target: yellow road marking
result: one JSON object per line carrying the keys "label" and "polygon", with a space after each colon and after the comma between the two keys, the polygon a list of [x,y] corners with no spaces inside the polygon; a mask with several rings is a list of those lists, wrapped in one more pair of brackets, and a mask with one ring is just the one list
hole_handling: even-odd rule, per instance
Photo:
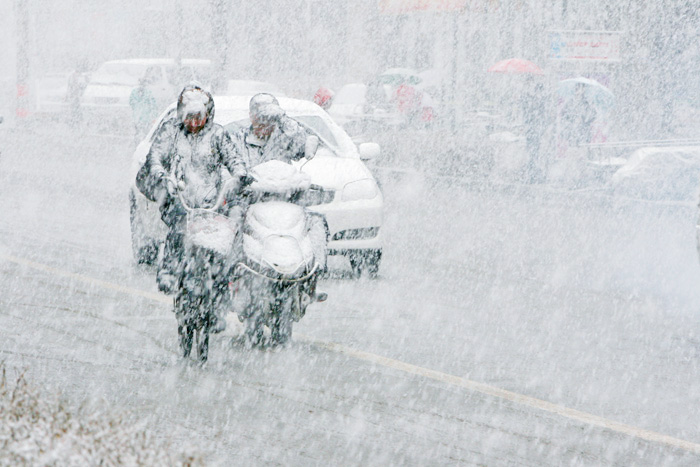
{"label": "yellow road marking", "polygon": [[33,269],[69,278],[99,286],[106,289],[113,290],[127,294],[140,296],[158,302],[172,304],[172,299],[167,298],[161,294],[149,292],[119,285],[87,276],[62,270],[40,263],[6,254],[0,252],[0,257],[10,262],[29,267]]}
{"label": "yellow road marking", "polygon": [[532,408],[538,409],[580,422],[604,428],[645,440],[663,444],[673,447],[700,454],[700,444],[693,443],[688,441],[621,423],[598,416],[528,396],[452,375],[406,363],[401,361],[354,349],[336,343],[310,340],[314,344],[336,352],[369,362],[456,386]]}
{"label": "yellow road marking", "polygon": [[[357,359],[448,384],[557,415],[582,423],[603,428],[644,440],[700,454],[700,444],[695,443],[622,423],[532,397],[474,381],[359,350],[347,347],[337,343],[321,341],[305,336],[299,336],[308,342],[331,351],[349,356]],[[0,258],[10,262],[48,273],[73,279],[123,293],[142,297],[162,303],[171,304],[172,300],[162,295],[119,285],[56,268],[43,264],[6,254],[0,252]]]}

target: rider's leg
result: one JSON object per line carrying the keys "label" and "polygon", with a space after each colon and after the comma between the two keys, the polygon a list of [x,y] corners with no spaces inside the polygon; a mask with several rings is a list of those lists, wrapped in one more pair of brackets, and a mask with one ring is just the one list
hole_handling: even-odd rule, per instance
{"label": "rider's leg", "polygon": [[168,227],[168,232],[166,236],[163,253],[157,275],[158,289],[167,294],[171,294],[175,292],[177,286],[179,266],[182,259],[185,222],[185,214],[183,210],[173,203],[169,203],[161,208],[161,217]]}
{"label": "rider's leg", "polygon": [[310,218],[308,234],[312,244],[314,256],[320,270],[325,273],[327,270],[327,236],[325,224],[322,216],[314,214],[310,214]]}
{"label": "rider's leg", "polygon": [[311,280],[310,287],[310,295],[314,301],[325,301],[327,298],[327,293],[318,291],[316,286],[319,276],[327,271],[327,236],[325,224],[323,217],[319,215],[311,214],[310,216],[309,229],[308,233],[311,240],[314,256],[318,265],[317,272]]}
{"label": "rider's leg", "polygon": [[214,301],[213,305],[214,317],[211,330],[212,332],[217,333],[224,331],[226,328],[226,323],[225,316],[232,304],[231,303],[229,285],[229,274],[221,274],[215,278],[213,286]]}

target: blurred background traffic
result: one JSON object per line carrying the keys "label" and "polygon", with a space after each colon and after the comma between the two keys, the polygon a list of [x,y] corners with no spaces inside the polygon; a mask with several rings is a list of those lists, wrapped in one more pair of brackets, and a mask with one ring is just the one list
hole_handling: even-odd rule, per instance
{"label": "blurred background traffic", "polygon": [[[573,146],[585,148],[587,158],[610,161],[638,146],[695,138],[700,102],[700,53],[697,39],[700,25],[697,8],[686,0],[660,0],[655,2],[559,0],[358,0],[350,3],[327,0],[263,0],[255,2],[214,0],[94,0],[1,0],[0,5],[0,37],[5,45],[0,51],[1,112],[7,125],[66,124],[73,130],[86,127],[119,134],[134,132],[137,118],[128,98],[140,84],[150,87],[159,113],[173,100],[184,83],[195,78],[220,95],[246,95],[261,91],[316,101],[358,142],[375,141],[382,145],[381,164],[452,173],[492,172],[494,165],[506,171],[521,166],[534,157],[561,158]],[[592,108],[591,121],[575,124],[563,117],[578,91]]]}

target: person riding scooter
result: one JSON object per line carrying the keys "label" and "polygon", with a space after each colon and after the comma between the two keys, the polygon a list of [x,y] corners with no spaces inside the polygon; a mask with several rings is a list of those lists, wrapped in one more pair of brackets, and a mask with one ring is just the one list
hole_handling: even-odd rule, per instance
{"label": "person riding scooter", "polygon": [[[271,160],[277,160],[285,162],[297,161],[305,156],[306,144],[308,136],[306,130],[296,121],[287,115],[275,97],[268,93],[259,93],[252,97],[249,103],[250,128],[244,129],[240,136],[244,150],[248,169]],[[314,253],[323,273],[327,268],[327,254],[326,249],[327,237],[323,218],[319,215],[311,215],[309,231],[314,247]],[[317,293],[315,298],[320,301],[326,298],[327,294]]]}
{"label": "person riding scooter", "polygon": [[243,131],[242,137],[247,159],[247,167],[251,168],[269,160],[280,160],[286,162],[298,160],[304,157],[304,152],[307,135],[303,127],[293,119],[288,116],[280,106],[278,101],[273,95],[266,93],[259,93],[252,97],[249,103],[249,114],[251,126]]}
{"label": "person riding scooter", "polygon": [[[164,122],[157,131],[145,164],[149,169],[147,180],[137,180],[137,184],[147,197],[156,199],[160,205],[161,218],[168,227],[163,256],[157,275],[158,289],[167,294],[172,294],[177,290],[179,265],[183,254],[183,235],[186,213],[175,192],[176,188],[168,179],[183,186],[182,195],[190,207],[209,207],[214,203],[222,186],[222,172],[225,167],[234,178],[244,179],[246,172],[240,144],[221,125],[214,123],[214,102],[210,93],[197,84],[186,85],[179,96],[176,116]],[[220,320],[219,328],[225,326],[225,321]]]}

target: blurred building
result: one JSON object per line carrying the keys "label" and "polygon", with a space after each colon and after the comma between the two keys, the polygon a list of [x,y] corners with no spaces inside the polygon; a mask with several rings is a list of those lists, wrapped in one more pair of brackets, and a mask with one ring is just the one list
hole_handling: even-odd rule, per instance
{"label": "blurred building", "polygon": [[[549,72],[607,74],[619,97],[627,93],[637,99],[641,91],[657,99],[689,95],[688,84],[698,61],[698,14],[691,0],[658,0],[653,2],[593,0],[355,0],[349,3],[332,0],[93,0],[0,0],[0,38],[11,45],[0,52],[0,60],[10,75],[15,73],[13,56],[21,36],[32,76],[71,69],[84,62],[93,68],[106,59],[177,56],[214,59],[221,79],[257,79],[275,82],[294,94],[310,97],[321,84],[335,89],[348,82],[364,81],[389,67],[407,67],[419,70],[436,69],[442,73],[451,105],[462,107],[477,106],[488,85],[487,68],[500,59],[518,57],[532,60]],[[553,61],[548,58],[548,33],[554,30],[618,31],[621,35],[620,60],[595,63]],[[28,9],[30,18],[25,37],[17,31],[14,10],[20,2]]]}

